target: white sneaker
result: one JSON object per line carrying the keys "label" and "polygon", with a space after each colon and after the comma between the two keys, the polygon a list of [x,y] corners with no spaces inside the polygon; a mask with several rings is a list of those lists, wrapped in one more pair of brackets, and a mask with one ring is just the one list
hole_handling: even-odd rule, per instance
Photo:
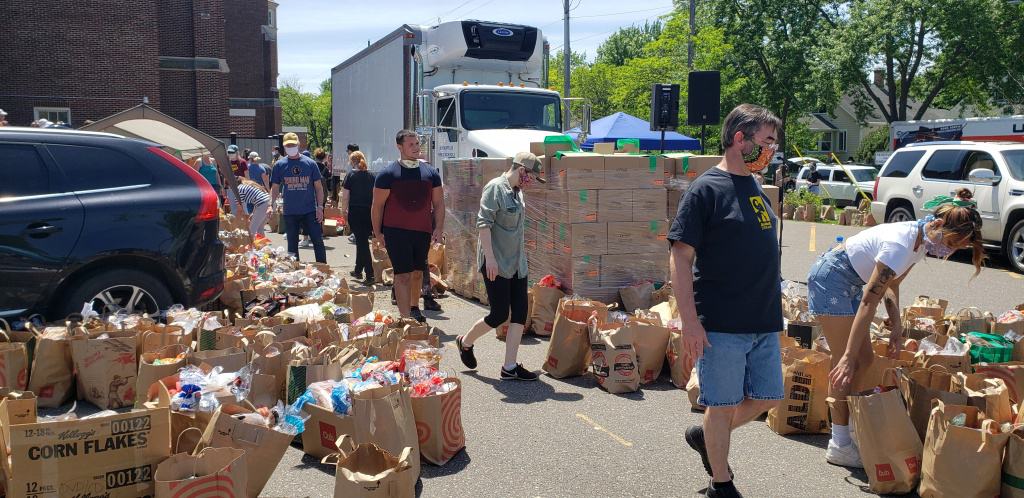
{"label": "white sneaker", "polygon": [[298,247],[303,248],[308,248],[312,246],[312,243],[310,239],[305,239],[301,241],[300,241],[298,245]]}
{"label": "white sneaker", "polygon": [[856,444],[852,443],[846,446],[840,446],[830,439],[826,452],[826,461],[831,464],[851,468],[864,468],[859,454],[859,450]]}

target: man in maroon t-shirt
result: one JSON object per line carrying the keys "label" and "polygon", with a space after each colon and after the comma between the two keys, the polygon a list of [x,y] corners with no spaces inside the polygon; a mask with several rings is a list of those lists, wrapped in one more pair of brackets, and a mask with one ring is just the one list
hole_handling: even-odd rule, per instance
{"label": "man in maroon t-shirt", "polygon": [[371,214],[374,238],[386,248],[394,270],[394,291],[401,317],[412,317],[422,322],[426,321],[418,307],[418,296],[424,272],[428,271],[427,256],[432,241],[440,243],[444,229],[445,213],[440,175],[435,168],[428,163],[419,161],[420,147],[418,134],[409,130],[400,130],[395,138],[401,159],[390,164],[377,174],[374,188]]}

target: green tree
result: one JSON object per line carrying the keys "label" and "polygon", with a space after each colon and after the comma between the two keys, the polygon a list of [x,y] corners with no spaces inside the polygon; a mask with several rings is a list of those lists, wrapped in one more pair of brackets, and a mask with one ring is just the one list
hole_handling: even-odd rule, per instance
{"label": "green tree", "polygon": [[319,87],[319,93],[303,92],[301,86],[295,78],[283,79],[278,89],[282,110],[282,125],[287,126],[302,126],[307,128],[307,139],[311,150],[320,147],[331,150],[331,84],[329,79],[324,80]]}
{"label": "green tree", "polygon": [[873,164],[875,152],[889,150],[890,127],[886,125],[872,130],[863,138],[854,157],[856,161],[867,164]]}
{"label": "green tree", "polygon": [[646,21],[642,26],[634,25],[620,29],[608,37],[597,49],[596,64],[608,64],[616,66],[624,65],[628,60],[643,56],[645,45],[658,39],[662,31],[662,24],[658,21],[652,22]]}
{"label": "green tree", "polygon": [[[951,108],[959,104],[970,104],[982,109],[990,107],[992,94],[997,92],[1017,96],[1024,94],[1023,87],[1009,82],[1014,74],[1021,74],[1019,48],[1024,39],[1020,29],[1022,21],[1021,6],[995,0],[855,0],[841,3],[832,12],[822,11],[822,16],[832,29],[828,48],[820,59],[826,76],[832,76],[834,88],[853,91],[858,112],[863,120],[872,106],[877,107],[887,122],[922,119],[926,111],[933,106]],[[873,68],[881,71],[882,85],[874,85]]]}

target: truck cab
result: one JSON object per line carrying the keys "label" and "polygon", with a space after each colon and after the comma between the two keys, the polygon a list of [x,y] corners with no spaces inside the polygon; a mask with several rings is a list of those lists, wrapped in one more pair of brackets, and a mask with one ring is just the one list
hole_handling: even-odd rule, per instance
{"label": "truck cab", "polygon": [[530,142],[543,141],[544,137],[561,134],[563,130],[560,95],[550,90],[522,86],[466,84],[449,84],[436,87],[429,94],[430,112],[426,120],[431,126],[419,130],[426,138],[426,155],[433,164],[440,165],[443,160],[461,157],[510,157],[527,150]]}

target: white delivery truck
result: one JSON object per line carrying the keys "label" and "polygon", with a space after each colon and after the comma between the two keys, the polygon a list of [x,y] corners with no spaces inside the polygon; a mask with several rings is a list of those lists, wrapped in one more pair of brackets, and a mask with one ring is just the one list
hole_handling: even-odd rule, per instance
{"label": "white delivery truck", "polygon": [[[404,25],[332,69],[333,142],[335,150],[342,151],[347,143],[358,144],[373,171],[398,158],[394,137],[403,128],[417,130],[424,143],[424,158],[440,168],[442,159],[460,157],[508,157],[529,149],[529,143],[563,133],[562,102],[557,92],[546,89],[548,48],[540,30],[534,27],[479,21],[452,21],[433,26]],[[589,123],[583,123],[584,130],[589,130]]]}
{"label": "white delivery truck", "polygon": [[892,152],[910,143],[942,141],[977,141],[1024,142],[1024,114],[1015,116],[951,119],[920,121],[898,121],[890,124],[890,144]]}

